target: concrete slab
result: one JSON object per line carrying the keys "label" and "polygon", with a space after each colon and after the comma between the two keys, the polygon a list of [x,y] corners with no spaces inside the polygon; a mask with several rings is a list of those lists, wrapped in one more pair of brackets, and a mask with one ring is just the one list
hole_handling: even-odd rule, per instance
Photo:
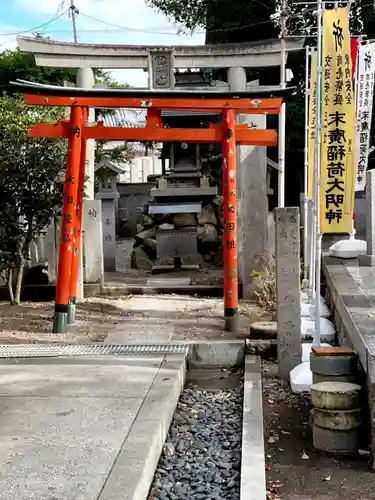
{"label": "concrete slab", "polygon": [[191,345],[189,355],[189,363],[192,368],[198,368],[231,367],[241,365],[243,365],[245,357],[245,342],[240,340],[236,341],[219,341],[221,340],[213,342],[192,342]]}
{"label": "concrete slab", "polygon": [[241,468],[241,481],[240,500],[266,500],[265,454],[263,426],[263,410],[261,369],[260,358],[256,356],[246,356],[245,363],[244,397],[243,408],[243,426],[242,445]]}
{"label": "concrete slab", "polygon": [[178,278],[171,277],[167,277],[161,278],[157,276],[151,276],[146,283],[146,287],[156,288],[157,289],[160,287],[173,286],[178,287],[176,286],[185,287],[191,285],[191,277],[176,277]]}
{"label": "concrete slab", "polygon": [[108,335],[105,342],[110,344],[127,343],[142,343],[165,342],[171,341],[175,332],[176,326],[184,317],[186,302],[186,298],[166,296],[154,296],[134,296],[129,303],[129,309],[127,314],[121,322]]}
{"label": "concrete slab", "polygon": [[141,408],[137,418],[118,456],[115,464],[98,500],[144,500],[147,496],[161,452],[177,403],[185,381],[185,372],[184,357],[179,355],[175,356],[168,355],[163,363],[157,378]]}
{"label": "concrete slab", "polygon": [[243,304],[239,316],[239,328],[235,335],[229,333],[224,329],[223,306],[222,299],[194,297],[187,297],[183,295],[145,295],[141,296],[133,296],[127,300],[124,306],[124,314],[118,322],[109,332],[104,343],[109,344],[164,343],[174,341],[186,342],[192,340],[196,342],[221,340],[230,341],[236,339],[244,339],[248,337],[250,324],[260,316],[260,311],[255,304]]}
{"label": "concrete slab", "polygon": [[[150,486],[167,431],[184,382],[185,368],[185,355],[169,355],[165,356],[111,356],[78,360],[66,358],[15,360],[4,360],[0,365],[0,488],[2,500],[61,500],[144,499]],[[126,496],[119,495],[125,478],[127,482]]]}

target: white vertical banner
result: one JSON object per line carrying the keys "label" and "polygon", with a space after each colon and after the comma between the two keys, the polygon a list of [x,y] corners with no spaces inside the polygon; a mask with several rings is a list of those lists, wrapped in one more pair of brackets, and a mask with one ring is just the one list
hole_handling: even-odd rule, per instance
{"label": "white vertical banner", "polygon": [[373,102],[375,62],[375,43],[360,45],[358,52],[357,87],[356,118],[355,145],[356,176],[355,181],[355,191],[362,191],[365,189],[368,160]]}

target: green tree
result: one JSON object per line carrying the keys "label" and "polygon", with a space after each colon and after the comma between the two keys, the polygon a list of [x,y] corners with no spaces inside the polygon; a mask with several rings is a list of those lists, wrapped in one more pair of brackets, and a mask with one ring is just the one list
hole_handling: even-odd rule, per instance
{"label": "green tree", "polygon": [[[3,94],[0,99],[0,227],[1,269],[8,283],[12,304],[19,304],[25,262],[29,257],[30,243],[39,237],[54,216],[61,212],[63,194],[62,190],[66,158],[66,141],[61,139],[31,138],[28,134],[29,126],[41,121],[52,122],[62,118],[63,109],[35,107],[25,105],[22,97]],[[16,287],[13,294],[13,282]],[[11,274],[16,271],[16,278]]]}
{"label": "green tree", "polygon": [[193,0],[146,0],[148,4],[161,12],[178,25],[184,31],[193,32],[199,29],[207,29],[206,43],[225,43],[260,40],[277,37],[278,30],[270,16],[275,12],[275,0],[269,0]]}
{"label": "green tree", "polygon": [[64,81],[75,81],[75,70],[70,69],[42,67],[36,65],[33,55],[28,53],[23,53],[18,49],[13,50],[7,50],[0,53],[0,87],[5,88],[9,82],[18,79],[27,80],[44,84],[59,85],[63,85]]}

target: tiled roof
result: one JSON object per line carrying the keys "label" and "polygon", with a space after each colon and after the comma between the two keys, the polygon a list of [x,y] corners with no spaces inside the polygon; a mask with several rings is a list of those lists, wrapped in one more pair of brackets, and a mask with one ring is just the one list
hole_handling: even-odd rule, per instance
{"label": "tiled roof", "polygon": [[[112,113],[99,118],[103,119],[104,126],[113,127],[119,127],[138,128],[145,127],[146,123],[146,119],[147,111],[142,109],[124,108],[120,108],[118,109],[114,109]],[[144,146],[140,143],[134,142],[130,142],[129,145],[131,150],[135,152],[144,152]]]}
{"label": "tiled roof", "polygon": [[140,109],[122,108],[117,109],[113,109],[113,113],[106,115],[103,119],[105,126],[120,127],[120,126],[132,128],[136,128],[145,127],[146,121],[146,110]]}

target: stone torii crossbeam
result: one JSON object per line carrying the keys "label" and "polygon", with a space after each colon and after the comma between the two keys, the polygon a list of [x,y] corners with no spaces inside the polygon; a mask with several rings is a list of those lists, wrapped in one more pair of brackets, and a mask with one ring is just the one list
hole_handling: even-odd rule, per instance
{"label": "stone torii crossbeam", "polygon": [[[42,85],[21,81],[11,83],[13,89],[24,94],[25,103],[30,105],[70,107],[70,120],[59,121],[55,124],[40,123],[31,127],[29,132],[32,137],[59,137],[68,139],[68,149],[57,280],[53,332],[58,333],[65,332],[68,324],[74,321],[74,317],[81,239],[81,224],[84,177],[85,143],[89,139],[168,142],[222,143],[223,153],[224,273],[224,307],[225,329],[235,332],[238,312],[238,284],[236,194],[236,145],[276,146],[277,134],[274,130],[249,129],[247,125],[236,125],[236,113],[247,114],[279,114],[283,98],[257,95],[250,91],[240,92],[204,92],[171,90],[163,91],[120,89],[93,90]],[[147,108],[146,128],[104,127],[102,123],[87,123],[87,109],[92,108],[128,108]],[[222,124],[196,129],[163,128],[161,120],[161,110],[213,111],[222,113]],[[280,90],[278,95],[284,95],[286,90]]]}

